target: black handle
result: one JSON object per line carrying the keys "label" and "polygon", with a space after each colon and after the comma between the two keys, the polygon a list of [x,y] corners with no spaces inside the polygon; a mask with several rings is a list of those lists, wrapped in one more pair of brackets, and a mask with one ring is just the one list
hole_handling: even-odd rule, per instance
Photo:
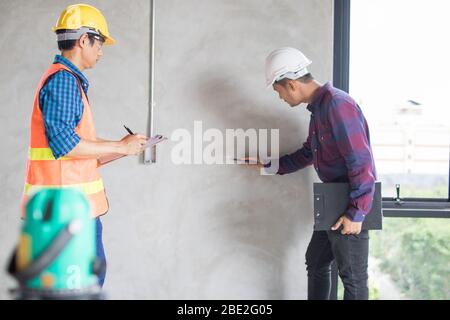
{"label": "black handle", "polygon": [[393,199],[395,200],[397,204],[401,204],[403,203],[401,198],[400,197],[400,184],[396,184],[396,198]]}
{"label": "black handle", "polygon": [[68,243],[73,237],[77,230],[77,228],[73,228],[76,222],[72,221],[65,226],[54,239],[48,247],[25,269],[17,272],[16,267],[16,256],[17,250],[14,251],[9,263],[8,272],[20,282],[18,283],[23,283],[29,280],[34,278],[41,273],[44,269],[48,267],[61,252],[65,248]]}

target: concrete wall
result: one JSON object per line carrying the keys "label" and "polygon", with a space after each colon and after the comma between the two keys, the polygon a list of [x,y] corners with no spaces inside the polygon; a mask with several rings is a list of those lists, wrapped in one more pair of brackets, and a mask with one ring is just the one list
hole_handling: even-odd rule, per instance
{"label": "concrete wall", "polygon": [[[158,163],[147,167],[134,157],[119,161],[102,170],[111,207],[104,219],[104,240],[109,263],[105,289],[110,298],[131,299],[302,299],[306,297],[305,251],[312,232],[312,182],[317,178],[311,169],[286,176],[260,176],[259,172],[232,165],[173,165],[170,156],[174,142],[169,142],[158,149]],[[203,128],[280,128],[280,153],[296,151],[306,137],[309,115],[303,106],[293,109],[281,102],[273,91],[264,89],[264,59],[272,49],[287,45],[300,48],[314,61],[311,70],[320,82],[332,79],[332,0],[300,0],[161,0],[157,2],[156,61],[156,130],[169,136],[177,127],[193,131],[194,120],[203,120]],[[57,52],[55,38],[50,29],[62,9],[72,1],[58,0],[0,0],[0,39],[2,70],[0,74],[1,120],[0,197],[0,268],[4,266],[19,234],[19,204],[23,184],[28,137],[28,124],[35,87],[41,75]],[[88,1],[102,10],[117,41],[117,46],[105,48],[104,57],[95,69],[85,72],[91,83],[90,96],[99,137],[119,140],[124,134],[123,123],[137,131],[146,132],[148,112],[149,1]],[[3,271],[0,275],[0,298],[7,298],[6,289],[14,284]]]}

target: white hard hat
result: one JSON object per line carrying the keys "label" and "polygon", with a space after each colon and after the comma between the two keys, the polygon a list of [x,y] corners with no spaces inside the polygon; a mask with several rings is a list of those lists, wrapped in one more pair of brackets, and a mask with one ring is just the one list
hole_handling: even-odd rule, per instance
{"label": "white hard hat", "polygon": [[272,86],[275,82],[286,78],[294,80],[299,78],[309,73],[307,68],[312,62],[300,51],[294,48],[288,47],[284,47],[276,50],[269,54],[269,55],[266,59],[265,74],[267,87]]}

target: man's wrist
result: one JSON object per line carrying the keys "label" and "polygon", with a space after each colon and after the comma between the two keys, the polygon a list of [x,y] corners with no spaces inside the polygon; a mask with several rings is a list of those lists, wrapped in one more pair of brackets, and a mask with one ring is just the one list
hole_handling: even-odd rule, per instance
{"label": "man's wrist", "polygon": [[112,143],[112,145],[114,152],[112,153],[126,154],[125,147],[125,145],[120,141],[116,141]]}
{"label": "man's wrist", "polygon": [[356,212],[353,214],[346,212],[346,214],[345,214],[348,219],[353,222],[363,222],[365,218],[365,215],[361,212]]}

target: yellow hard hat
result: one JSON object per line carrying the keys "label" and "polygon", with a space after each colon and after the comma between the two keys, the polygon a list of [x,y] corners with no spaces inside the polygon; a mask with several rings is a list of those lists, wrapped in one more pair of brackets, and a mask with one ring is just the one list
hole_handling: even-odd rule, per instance
{"label": "yellow hard hat", "polygon": [[105,19],[101,12],[96,8],[92,6],[85,4],[75,4],[67,7],[61,14],[56,24],[57,25],[51,29],[55,32],[58,30],[75,30],[84,27],[95,30],[99,33],[105,38],[105,45],[111,45],[115,43],[115,41],[110,35],[108,31],[108,27]]}

